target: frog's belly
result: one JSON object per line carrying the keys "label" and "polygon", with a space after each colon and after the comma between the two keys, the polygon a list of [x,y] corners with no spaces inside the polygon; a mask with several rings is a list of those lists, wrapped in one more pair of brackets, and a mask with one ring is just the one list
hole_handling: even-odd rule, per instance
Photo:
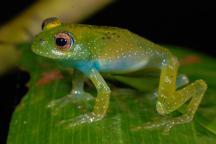
{"label": "frog's belly", "polygon": [[144,59],[128,58],[124,58],[126,59],[114,60],[100,60],[99,63],[99,69],[101,72],[105,72],[120,73],[125,73],[138,70],[144,67],[148,64],[149,59]]}

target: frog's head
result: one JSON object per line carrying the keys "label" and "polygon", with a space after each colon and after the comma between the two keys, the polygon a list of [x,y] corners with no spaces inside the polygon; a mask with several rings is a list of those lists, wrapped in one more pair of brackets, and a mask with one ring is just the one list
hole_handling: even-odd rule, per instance
{"label": "frog's head", "polygon": [[68,25],[62,24],[59,19],[55,18],[48,18],[43,21],[42,28],[43,31],[36,36],[33,42],[32,47],[32,51],[37,54],[46,57],[54,59],[64,60],[65,59],[72,59],[76,60],[85,59],[90,55],[89,51],[83,46],[81,41],[76,39],[72,28]]}

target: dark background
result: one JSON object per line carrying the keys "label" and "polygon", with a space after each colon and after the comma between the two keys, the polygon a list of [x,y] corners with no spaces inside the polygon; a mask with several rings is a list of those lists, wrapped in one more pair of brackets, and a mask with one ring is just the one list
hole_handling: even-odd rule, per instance
{"label": "dark background", "polygon": [[[101,25],[114,26],[126,28],[157,43],[181,46],[206,54],[212,57],[216,57],[215,48],[215,34],[213,30],[215,31],[215,27],[214,23],[215,17],[215,11],[213,8],[213,4],[206,1],[200,2],[196,1],[184,2],[185,1],[177,2],[160,2],[160,3],[151,0],[151,2],[142,0],[116,0],[116,2],[106,8],[83,22],[82,23]],[[0,144],[5,144],[11,115],[15,107],[27,90],[25,84],[29,78],[28,74],[15,68],[15,69],[3,76],[0,76]],[[7,21],[13,18],[20,12],[32,4],[35,0],[8,0],[0,3],[0,24],[3,24]]]}

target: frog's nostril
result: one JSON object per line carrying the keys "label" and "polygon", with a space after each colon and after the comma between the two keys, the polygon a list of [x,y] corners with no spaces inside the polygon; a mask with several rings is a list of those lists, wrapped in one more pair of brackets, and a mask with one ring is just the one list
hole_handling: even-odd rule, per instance
{"label": "frog's nostril", "polygon": [[41,45],[44,45],[45,44],[45,40],[41,38],[40,37],[39,41]]}
{"label": "frog's nostril", "polygon": [[43,43],[44,41],[45,40],[41,38],[39,39],[40,43]]}

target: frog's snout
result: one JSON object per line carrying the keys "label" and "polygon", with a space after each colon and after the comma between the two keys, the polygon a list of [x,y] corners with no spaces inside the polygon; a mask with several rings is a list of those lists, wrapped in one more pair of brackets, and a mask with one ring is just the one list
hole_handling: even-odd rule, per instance
{"label": "frog's snout", "polygon": [[33,43],[31,48],[34,53],[39,54],[41,51],[41,49],[46,42],[45,43],[45,39],[41,38],[37,38],[37,35]]}

